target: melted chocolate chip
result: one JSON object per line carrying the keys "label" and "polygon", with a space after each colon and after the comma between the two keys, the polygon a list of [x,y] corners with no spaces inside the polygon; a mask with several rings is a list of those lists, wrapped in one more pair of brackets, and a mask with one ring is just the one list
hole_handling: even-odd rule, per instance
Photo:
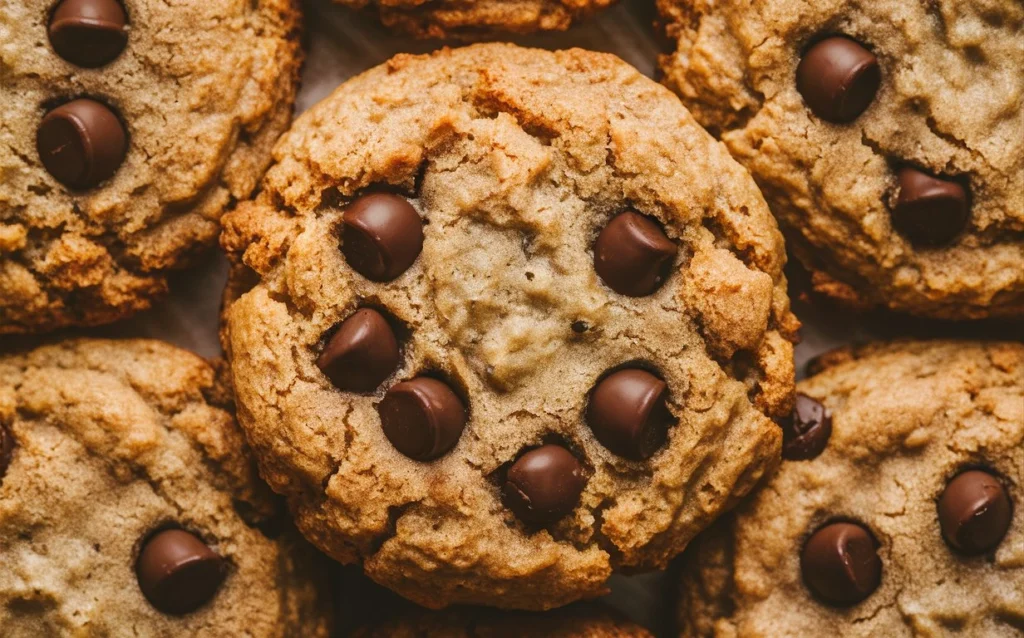
{"label": "melted chocolate chip", "polygon": [[807,460],[815,458],[825,449],[832,432],[832,418],[826,407],[815,399],[803,394],[797,394],[792,415],[782,423],[783,431],[783,458],[790,460]]}
{"label": "melted chocolate chip", "polygon": [[648,372],[638,369],[624,369],[611,374],[600,381],[592,392],[587,410],[587,421],[595,436],[605,447],[618,455],[637,460],[648,458],[665,443],[667,428],[673,418],[666,405],[667,389],[665,382]]}
{"label": "melted chocolate chip", "polygon": [[846,37],[837,36],[828,38],[813,45],[804,55],[797,68],[797,88],[810,108],[819,117],[832,123],[849,123],[865,111],[874,99],[881,82],[881,72],[876,57],[862,45]]}
{"label": "melted chocolate chip", "polygon": [[969,470],[958,475],[947,485],[938,502],[938,514],[943,535],[949,545],[961,553],[968,555],[984,554],[995,549],[1008,531],[1012,517],[1011,504],[1006,491],[999,479],[985,471]]}
{"label": "melted chocolate chip", "polygon": [[837,606],[850,606],[867,598],[881,583],[882,563],[877,551],[877,542],[863,526],[853,523],[837,522],[825,526],[815,532],[804,546],[800,559],[803,580],[812,593],[823,602]]}
{"label": "melted chocolate chip", "polygon": [[391,281],[406,271],[414,262],[422,250],[424,236],[421,219],[411,204],[401,196],[385,193],[363,195],[348,205],[343,215],[343,229],[342,251],[351,267],[368,279],[379,282]]}
{"label": "melted chocolate chip", "polygon": [[156,534],[144,543],[136,564],[136,573],[141,590],[154,607],[167,614],[180,615],[194,611],[213,598],[227,574],[227,563],[194,534],[178,529],[169,529]]}
{"label": "melted chocolate chip", "polygon": [[124,9],[117,0],[63,0],[53,13],[48,28],[48,36],[54,49],[60,57],[80,67],[91,68],[103,66],[117,57],[125,48],[128,38],[126,28],[127,19]]}
{"label": "melted chocolate chip", "polygon": [[913,244],[924,246],[937,246],[947,244],[963,231],[969,216],[968,196],[965,188],[956,182],[933,177],[913,167],[902,167],[897,174],[899,190],[891,215],[893,227]]}
{"label": "melted chocolate chip", "polygon": [[123,161],[127,150],[127,134],[119,119],[107,106],[90,99],[77,99],[50,111],[43,119],[37,131],[37,150],[44,166],[58,181],[72,188],[91,188],[112,176]]}
{"label": "melted chocolate chip", "polygon": [[15,445],[14,437],[6,425],[0,423],[0,480],[4,477],[13,457]]}
{"label": "melted chocolate chip", "polygon": [[508,470],[502,492],[505,504],[521,520],[531,524],[544,525],[555,521],[570,513],[577,505],[587,481],[581,464],[569,451],[559,445],[549,444],[523,454]]}
{"label": "melted chocolate chip", "polygon": [[400,356],[397,338],[387,321],[379,312],[364,307],[345,320],[327,343],[317,362],[318,366],[337,388],[342,390],[356,392],[369,392],[375,389],[398,367]]}
{"label": "melted chocolate chip", "polygon": [[429,377],[418,377],[398,384],[389,389],[378,409],[385,435],[402,454],[415,460],[426,461],[439,457],[448,451],[457,443],[465,426],[467,418],[465,406],[447,384]]}
{"label": "melted chocolate chip", "polygon": [[601,279],[614,291],[627,296],[638,297],[649,295],[656,291],[667,278],[678,249],[655,222],[633,211],[627,211],[613,218],[600,233],[594,247],[594,267]]}

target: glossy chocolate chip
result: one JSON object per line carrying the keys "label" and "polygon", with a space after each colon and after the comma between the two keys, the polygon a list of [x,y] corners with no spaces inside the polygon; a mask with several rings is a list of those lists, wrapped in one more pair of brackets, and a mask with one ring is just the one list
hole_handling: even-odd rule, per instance
{"label": "glossy chocolate chip", "polygon": [[379,407],[379,412],[384,433],[397,450],[413,459],[423,461],[434,459],[449,451],[459,440],[467,419],[465,406],[448,385],[441,381],[427,377],[419,377],[398,384],[389,389]]}
{"label": "glossy chocolate chip", "polygon": [[815,458],[825,449],[832,432],[832,417],[824,405],[815,399],[803,394],[797,394],[792,415],[782,423],[783,433],[783,446],[782,457],[788,460],[807,460]]}
{"label": "glossy chocolate chip", "polygon": [[827,38],[815,44],[805,53],[797,68],[797,88],[812,111],[819,117],[833,123],[850,123],[868,108],[877,93],[881,80],[881,71],[876,57],[862,45],[848,38],[839,36]]}
{"label": "glossy chocolate chip", "polygon": [[124,9],[117,0],[63,0],[52,14],[48,29],[49,39],[55,51],[64,59],[80,67],[93,68],[107,64],[122,52],[127,43],[126,16]]}
{"label": "glossy chocolate chip", "polygon": [[849,606],[861,601],[870,595],[881,582],[882,563],[877,551],[877,543],[870,533],[862,526],[854,523],[838,522],[826,525],[814,533],[803,548],[800,559],[803,580],[812,593],[821,601],[836,606]]}
{"label": "glossy chocolate chip", "polygon": [[146,541],[142,548],[136,564],[136,573],[141,590],[154,607],[167,614],[180,615],[194,611],[213,598],[227,574],[227,563],[194,534],[178,529],[169,529],[156,534]]}
{"label": "glossy chocolate chip", "polygon": [[390,281],[404,273],[414,262],[421,251],[424,238],[421,219],[410,203],[404,198],[395,194],[380,193],[361,196],[348,206],[343,215],[344,228],[343,232],[342,251],[351,267],[368,279],[379,282]]}
{"label": "glossy chocolate chip", "polygon": [[583,467],[573,454],[561,446],[549,444],[523,454],[508,470],[502,492],[505,504],[521,520],[528,523],[541,525],[553,522],[567,515],[577,506],[586,482]]}
{"label": "glossy chocolate chip", "polygon": [[956,182],[933,177],[913,167],[902,167],[897,174],[899,190],[891,216],[893,227],[913,244],[931,246],[947,244],[963,231],[969,216],[968,196],[964,187]]}
{"label": "glossy chocolate chip", "polygon": [[386,319],[377,311],[364,307],[345,320],[327,343],[317,361],[318,366],[338,389],[355,392],[369,392],[378,387],[398,366],[400,358],[397,338]]}
{"label": "glossy chocolate chip", "polygon": [[613,218],[600,233],[594,247],[594,267],[601,279],[614,291],[627,296],[638,297],[652,294],[667,278],[678,249],[655,222],[633,211],[627,211]]}
{"label": "glossy chocolate chip", "polygon": [[12,459],[15,446],[15,442],[13,436],[6,425],[0,424],[0,480],[4,477]]}
{"label": "glossy chocolate chip", "polygon": [[116,114],[105,105],[90,99],[77,99],[50,111],[43,119],[37,131],[37,150],[44,166],[58,181],[72,188],[91,188],[112,176],[123,161],[127,150],[127,134]]}
{"label": "glossy chocolate chip", "polygon": [[587,421],[599,442],[614,453],[632,459],[644,459],[649,457],[663,445],[672,416],[666,405],[667,389],[666,383],[649,372],[638,369],[624,369],[611,374],[600,381],[592,392],[587,410]]}
{"label": "glossy chocolate chip", "polygon": [[1008,531],[1012,516],[1010,500],[1004,487],[998,478],[982,470],[969,470],[958,475],[947,485],[938,502],[938,514],[943,535],[949,545],[963,554],[974,555],[990,552],[995,549]]}

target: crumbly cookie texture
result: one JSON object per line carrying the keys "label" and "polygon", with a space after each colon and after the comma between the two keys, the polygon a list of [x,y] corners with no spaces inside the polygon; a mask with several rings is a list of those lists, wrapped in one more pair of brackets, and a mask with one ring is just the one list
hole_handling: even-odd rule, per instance
{"label": "crumbly cookie texture", "polygon": [[608,611],[594,605],[583,604],[544,613],[500,611],[483,608],[455,608],[443,611],[408,613],[390,621],[355,630],[353,638],[514,638],[522,636],[543,636],[551,638],[651,638],[651,634],[643,628]]}
{"label": "crumbly cookie texture", "polygon": [[[71,325],[93,325],[116,320],[146,307],[166,290],[167,271],[185,264],[199,249],[215,242],[222,212],[249,196],[269,162],[272,145],[289,124],[300,62],[297,3],[287,0],[240,2],[233,0],[125,0],[127,45],[111,62],[97,68],[83,68],[61,57],[50,44],[48,29],[55,3],[50,0],[0,0],[0,101],[5,106],[0,128],[0,333],[39,332]],[[78,189],[63,185],[42,165],[36,138],[43,117],[55,107],[78,98],[89,98],[111,107],[127,131],[127,154],[113,176],[92,188]]]}
{"label": "crumbly cookie texture", "polygon": [[[832,434],[823,453],[811,460],[787,461],[759,493],[693,543],[686,562],[680,617],[683,636],[1019,636],[1024,622],[1024,346],[1018,343],[906,342],[841,350],[826,359],[823,372],[798,384],[798,391],[819,400],[832,412]],[[830,607],[818,601],[801,580],[800,549],[814,530],[833,519],[853,521],[865,526],[876,539],[882,566],[880,585],[861,602],[849,607]],[[975,557],[957,553],[944,540],[937,507],[949,481],[965,470],[982,468],[998,477],[1012,504],[1012,522],[996,549]]]}
{"label": "crumbly cookie texture", "polygon": [[[260,480],[242,434],[229,411],[230,391],[217,382],[214,369],[200,358],[160,342],[83,340],[66,342],[0,358],[0,439],[13,441],[13,452],[2,454],[0,484],[0,546],[5,566],[0,572],[0,623],[6,636],[112,636],[129,634],[152,636],[329,636],[329,617],[321,605],[317,586],[322,578],[314,564],[314,550],[292,533],[271,540],[255,526],[275,521],[278,514],[273,495]],[[198,536],[227,562],[227,575],[212,599],[193,613],[172,616],[157,610],[141,592],[135,564],[146,538],[166,527],[178,527]]]}
{"label": "crumbly cookie texture", "polygon": [[334,0],[339,3],[356,9],[370,8],[379,13],[381,21],[389,28],[421,38],[453,38],[465,40],[485,38],[504,33],[524,34],[539,31],[563,31],[573,24],[613,4],[616,0],[443,0],[429,2],[425,0]]}
{"label": "crumbly cookie texture", "polygon": [[[751,178],[691,117],[672,94],[613,56],[578,50],[548,52],[491,43],[420,56],[402,55],[349,81],[299,119],[277,148],[259,197],[224,218],[223,244],[254,286],[227,309],[227,343],[242,420],[270,486],[287,496],[302,532],[340,562],[361,561],[370,577],[426,607],[475,602],[507,608],[549,608],[602,593],[613,568],[659,568],[777,464],[781,434],[770,417],[789,410],[793,391],[792,337],[797,326],[786,297],[782,238]],[[584,420],[588,392],[603,374],[625,364],[653,370],[665,381],[673,426],[652,458],[633,462],[599,444]],[[422,219],[423,251],[394,281],[375,284],[348,264],[342,239],[343,212],[365,191],[400,193]],[[467,406],[468,421],[451,450],[418,462],[397,451],[383,431],[378,411],[387,390],[424,372],[443,380]],[[657,221],[679,249],[664,285],[651,295],[634,298],[616,294],[597,278],[591,246],[608,219],[630,207]],[[325,340],[361,307],[375,308],[389,317],[400,343],[400,362],[382,385],[363,395],[336,389],[317,365]],[[583,467],[548,483],[549,506],[573,510],[542,529],[526,526],[502,503],[502,482],[518,456],[547,442],[559,445],[544,461],[569,471],[573,455]],[[584,486],[578,505],[560,489],[562,479]]]}
{"label": "crumbly cookie texture", "polygon": [[[1015,2],[956,0],[911,3],[891,1],[852,4],[841,0],[721,0],[658,0],[662,18],[678,49],[660,59],[665,83],[679,94],[698,120],[716,134],[753,173],[797,256],[814,272],[814,285],[821,293],[853,306],[880,306],[918,315],[945,318],[1018,317],[1024,314],[1024,76],[1020,71],[1024,63],[1024,6]],[[797,88],[797,68],[805,51],[824,36],[841,35],[858,41],[877,57],[882,84],[867,110],[849,124],[832,124],[813,114]],[[968,187],[969,218],[961,232],[942,246],[917,245],[895,229],[891,213],[898,204],[898,170],[906,165]],[[925,218],[921,231],[934,231],[934,218]]]}

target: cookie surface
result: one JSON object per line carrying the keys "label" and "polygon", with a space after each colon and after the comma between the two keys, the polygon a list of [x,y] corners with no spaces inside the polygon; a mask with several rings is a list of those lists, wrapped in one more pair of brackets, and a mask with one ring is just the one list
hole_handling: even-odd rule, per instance
{"label": "cookie surface", "polygon": [[513,638],[521,636],[544,636],[552,638],[651,638],[651,634],[643,628],[594,605],[577,605],[568,608],[541,613],[533,612],[503,612],[482,608],[460,608],[442,611],[406,613],[391,621],[355,630],[354,638]]}
{"label": "cookie surface", "polygon": [[30,0],[1,0],[0,13],[3,118],[0,131],[0,333],[45,331],[70,325],[94,325],[115,320],[144,308],[165,291],[167,270],[185,265],[191,255],[214,242],[222,212],[249,195],[269,162],[271,146],[290,121],[300,59],[297,5],[290,0],[262,0],[248,3],[229,0],[187,0],[171,3],[154,0]]}
{"label": "cookie surface", "polygon": [[945,318],[1020,317],[1024,310],[1024,127],[1024,50],[1018,45],[1024,34],[1024,7],[1014,2],[943,0],[925,3],[881,2],[855,6],[845,2],[660,0],[659,9],[678,50],[661,58],[665,83],[679,94],[698,120],[721,138],[754,175],[797,256],[812,271],[815,289],[854,307],[885,307],[922,316]]}
{"label": "cookie surface", "polygon": [[611,5],[616,0],[442,0],[436,3],[423,0],[334,0],[339,3],[355,9],[371,8],[388,28],[420,38],[452,38],[466,40],[478,39],[501,34],[524,34],[539,31],[565,30],[571,25]]}
{"label": "cookie surface", "polygon": [[[824,371],[798,384],[798,392],[826,408],[831,429],[821,452],[804,460],[786,460],[762,491],[692,544],[685,570],[680,615],[684,636],[1018,636],[1024,623],[1024,349],[1020,343],[898,342],[838,351],[828,357]],[[849,556],[850,571],[831,569],[838,556]],[[816,419],[807,410],[801,420],[807,425]]]}
{"label": "cookie surface", "polygon": [[71,635],[224,636],[329,636],[329,617],[322,608],[317,587],[321,579],[312,548],[286,532],[273,541],[256,527],[270,525],[279,516],[271,493],[259,479],[243,435],[228,410],[229,391],[216,382],[214,370],[199,357],[159,342],[80,340],[42,347],[28,353],[0,358],[0,545],[5,565],[0,574],[0,622],[6,637]]}
{"label": "cookie surface", "polygon": [[[403,55],[348,82],[302,117],[281,142],[259,198],[226,216],[222,242],[253,286],[227,309],[227,342],[242,419],[270,485],[288,497],[300,528],[314,543],[341,562],[362,562],[369,577],[428,607],[474,602],[509,608],[549,608],[601,593],[613,568],[659,568],[778,462],[779,429],[768,416],[788,412],[793,390],[792,335],[796,325],[786,299],[781,236],[749,175],[693,121],[674,96],[613,56],[576,50],[554,53],[502,45],[480,45],[419,57]],[[599,381],[601,401],[587,401]]]}

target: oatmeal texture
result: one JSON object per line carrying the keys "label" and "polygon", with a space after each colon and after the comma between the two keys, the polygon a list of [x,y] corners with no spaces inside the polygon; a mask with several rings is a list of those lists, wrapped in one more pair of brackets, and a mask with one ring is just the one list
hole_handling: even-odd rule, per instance
{"label": "oatmeal texture", "polygon": [[[1024,348],[1020,343],[949,342],[896,342],[841,350],[822,359],[823,372],[798,384],[798,390],[822,402],[832,413],[832,435],[823,453],[810,461],[787,461],[758,494],[694,542],[686,556],[680,613],[682,636],[960,636],[979,637],[1019,636],[1024,622]],[[814,529],[834,519],[855,521],[867,527],[879,544],[882,572],[880,587],[860,603],[846,608],[829,607],[815,600],[801,580],[800,548]],[[936,504],[951,478],[971,468],[982,468],[999,477],[1013,505],[1009,530],[994,551],[977,556],[957,555],[943,539]]]}
{"label": "oatmeal texture", "polygon": [[[10,637],[67,636],[329,636],[330,623],[317,592],[323,576],[312,549],[293,532],[267,537],[259,528],[271,529],[280,514],[272,493],[259,478],[242,433],[230,413],[230,391],[218,380],[213,367],[194,355],[157,341],[75,340],[0,359],[0,426],[15,441],[9,464],[0,478],[0,544],[5,566],[0,573],[0,625]],[[143,597],[134,568],[144,538],[166,527],[178,527],[197,535],[228,562],[228,574],[212,600],[196,611],[179,617],[159,612]]]}
{"label": "oatmeal texture", "polygon": [[[677,92],[699,121],[720,138],[755,177],[796,254],[812,272],[815,289],[854,308],[884,307],[916,315],[955,319],[1024,316],[1024,45],[1024,7],[1019,2],[959,0],[853,3],[836,0],[723,0],[659,0],[660,13],[677,50],[661,58],[665,84]],[[856,40],[878,57],[882,85],[867,110],[849,124],[832,124],[811,113],[796,86],[797,67],[805,50],[823,37],[838,34]],[[967,186],[970,212],[965,228],[943,246],[917,246],[893,228],[891,212],[897,198],[897,170],[906,164]]]}
{"label": "oatmeal texture", "polygon": [[[301,530],[319,547],[341,562],[361,562],[370,577],[426,607],[476,602],[508,608],[544,609],[600,594],[614,568],[662,568],[694,535],[750,490],[779,460],[780,432],[770,417],[788,412],[792,401],[794,320],[786,297],[782,239],[750,176],[695,122],[672,94],[613,56],[578,50],[551,52],[494,44],[441,51],[429,56],[402,55],[349,81],[299,119],[279,145],[259,196],[225,217],[222,242],[237,265],[225,335],[243,423],[270,486],[287,496]],[[673,425],[664,444],[646,461],[629,461],[600,446],[584,420],[588,394],[601,375],[626,363],[655,371],[667,384]],[[424,222],[424,249],[410,268],[391,282],[374,283],[351,269],[341,249],[342,210],[359,193],[386,190],[407,196]],[[453,449],[428,463],[399,454],[383,433],[377,408],[388,388],[423,372],[445,380],[468,406],[468,422]],[[657,220],[680,249],[665,284],[647,297],[627,298],[606,287],[595,273],[591,245],[609,217],[631,208]],[[548,442],[568,448],[583,464],[587,483],[577,508],[543,530],[524,526],[503,503],[499,492],[504,474],[523,451]],[[373,392],[361,395],[337,390],[315,363],[332,328],[365,306],[384,311],[397,326],[402,360],[394,374]]]}
{"label": "oatmeal texture", "polygon": [[[0,98],[5,110],[0,125],[0,333],[39,332],[71,325],[93,325],[116,320],[146,307],[166,290],[167,271],[184,265],[199,249],[215,242],[221,214],[249,196],[270,160],[270,149],[290,121],[301,55],[298,39],[298,6],[290,0],[177,0],[126,0],[127,46],[112,62],[98,68],[82,68],[60,57],[48,41],[48,25],[55,3],[49,0],[0,0]],[[89,189],[74,189],[59,183],[42,165],[36,145],[36,132],[45,113],[76,98],[90,98],[111,107],[127,130],[128,154],[112,177]]]}
{"label": "oatmeal texture", "polygon": [[356,9],[368,8],[378,13],[382,22],[389,28],[421,38],[450,38],[469,40],[491,37],[502,34],[524,34],[539,31],[563,31],[573,24],[613,4],[614,0],[355,0],[334,0],[339,3]]}

